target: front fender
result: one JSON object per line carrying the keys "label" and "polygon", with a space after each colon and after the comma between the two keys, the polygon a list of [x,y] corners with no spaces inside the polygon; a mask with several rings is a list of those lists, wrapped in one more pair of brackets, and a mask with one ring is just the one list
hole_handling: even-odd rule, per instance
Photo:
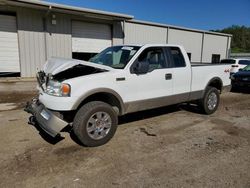
{"label": "front fender", "polygon": [[73,106],[73,110],[75,110],[79,108],[79,107],[84,101],[85,100],[89,97],[96,94],[104,93],[112,95],[119,101],[120,109],[120,113],[121,115],[125,113],[126,110],[125,107],[124,103],[120,95],[115,91],[111,89],[107,88],[97,88],[99,89],[94,89],[87,92],[79,97],[76,101]]}

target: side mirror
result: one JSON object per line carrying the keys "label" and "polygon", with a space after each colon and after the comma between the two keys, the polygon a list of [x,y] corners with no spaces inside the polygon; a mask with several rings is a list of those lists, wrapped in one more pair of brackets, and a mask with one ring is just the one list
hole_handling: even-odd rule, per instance
{"label": "side mirror", "polygon": [[243,71],[242,67],[241,69],[240,67],[239,71]]}
{"label": "side mirror", "polygon": [[134,73],[137,74],[146,74],[149,70],[149,62],[147,61],[143,61],[141,62],[137,62],[137,63],[134,69]]}

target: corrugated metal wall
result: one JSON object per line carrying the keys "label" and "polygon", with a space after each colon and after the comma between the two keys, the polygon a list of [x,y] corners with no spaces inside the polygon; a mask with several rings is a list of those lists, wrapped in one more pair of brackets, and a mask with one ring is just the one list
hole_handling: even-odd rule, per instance
{"label": "corrugated metal wall", "polygon": [[203,51],[202,62],[211,62],[212,60],[212,54],[220,54],[220,59],[222,59],[227,58],[228,40],[227,42],[228,38],[227,36],[221,36],[209,34],[205,34],[204,37]]}
{"label": "corrugated metal wall", "polygon": [[188,53],[191,53],[191,61],[194,62],[199,62],[201,59],[202,40],[202,33],[194,32],[187,31],[174,29],[170,28],[169,30],[168,41],[169,44],[176,44],[184,46],[184,47]]}
{"label": "corrugated metal wall", "polygon": [[48,18],[45,11],[39,11],[31,9],[19,8],[17,11],[17,19],[20,56],[21,74],[22,77],[32,77],[36,75],[37,70],[40,70],[48,58],[53,56],[71,58],[72,54],[71,35],[71,20],[64,15],[60,14],[56,14],[56,25],[51,25],[51,17]]}
{"label": "corrugated metal wall", "polygon": [[21,72],[21,76],[24,77],[30,77],[34,76],[37,71],[41,68],[45,61],[45,36],[43,30],[42,13],[38,11],[23,9],[19,8],[17,12],[17,20],[18,30],[19,46],[20,58]]}
{"label": "corrugated metal wall", "polygon": [[[47,26],[46,38],[47,52],[47,57],[58,57],[71,58],[72,56],[72,49],[71,30],[71,19],[69,16],[61,14],[56,13],[52,13],[46,20]],[[51,21],[51,19],[52,15],[55,15],[56,24],[54,26]]]}
{"label": "corrugated metal wall", "polygon": [[127,44],[139,44],[154,43],[165,44],[167,41],[167,28],[154,26],[146,25],[135,23],[126,22],[125,25],[125,38],[124,43]]}
{"label": "corrugated metal wall", "polygon": [[230,48],[231,44],[231,37],[227,36],[212,34],[200,31],[191,31],[183,29],[176,28],[171,26],[159,26],[151,24],[136,22],[138,21],[129,21],[125,23],[125,35],[124,44],[137,44],[154,43],[165,44],[165,43],[182,45],[188,53],[191,53],[191,62],[212,62],[212,54],[220,54],[221,59],[228,57],[228,52]]}

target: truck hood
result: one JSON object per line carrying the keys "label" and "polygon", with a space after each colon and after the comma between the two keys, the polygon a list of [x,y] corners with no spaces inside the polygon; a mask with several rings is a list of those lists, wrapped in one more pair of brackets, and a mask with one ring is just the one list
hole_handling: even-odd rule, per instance
{"label": "truck hood", "polygon": [[114,69],[108,66],[97,64],[85,61],[77,60],[73,59],[57,58],[50,58],[44,66],[43,70],[45,73],[46,74],[56,75],[71,68],[75,67],[79,65],[79,66],[83,65],[82,66],[95,68],[100,70],[109,71],[114,70]]}

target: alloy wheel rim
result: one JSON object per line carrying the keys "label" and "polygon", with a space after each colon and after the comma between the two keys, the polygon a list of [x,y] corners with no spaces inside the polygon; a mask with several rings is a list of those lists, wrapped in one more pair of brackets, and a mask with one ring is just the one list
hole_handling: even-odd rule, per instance
{"label": "alloy wheel rim", "polygon": [[209,110],[214,110],[217,105],[218,100],[217,95],[213,92],[211,93],[210,93],[208,97],[207,106]]}
{"label": "alloy wheel rim", "polygon": [[90,117],[87,123],[87,127],[86,127],[89,137],[95,140],[99,140],[104,138],[105,137],[106,137],[109,132],[111,128],[112,122],[111,118],[109,114],[105,112],[96,112]]}

